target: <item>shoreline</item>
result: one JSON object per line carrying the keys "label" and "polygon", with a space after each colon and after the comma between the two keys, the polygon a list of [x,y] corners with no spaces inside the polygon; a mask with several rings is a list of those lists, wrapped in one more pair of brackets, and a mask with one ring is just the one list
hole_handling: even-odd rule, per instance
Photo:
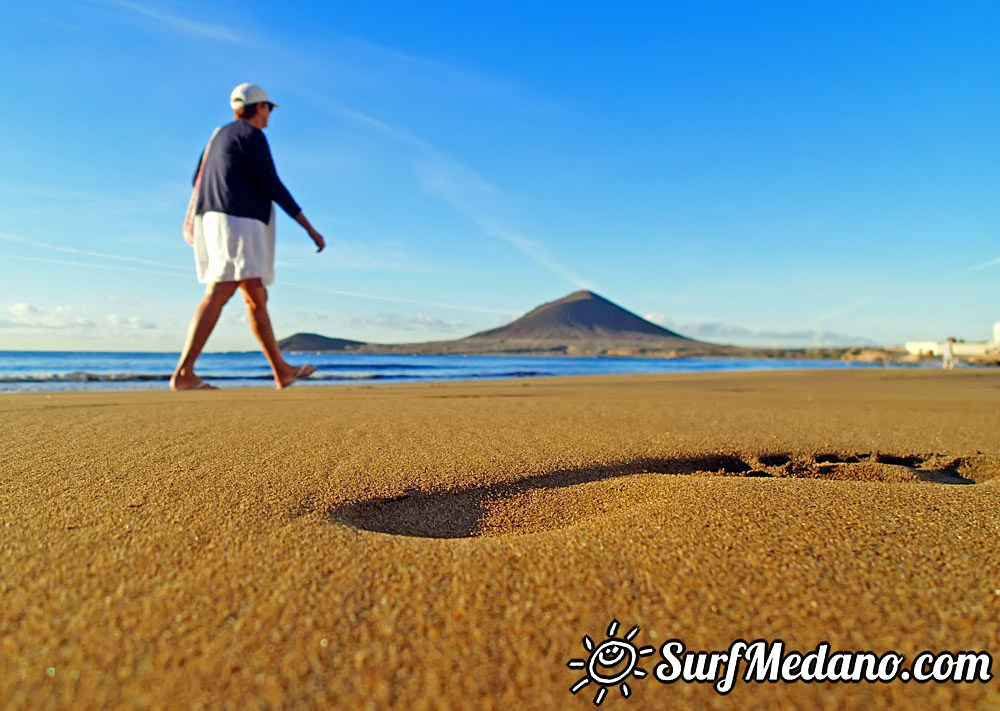
{"label": "shoreline", "polygon": [[[622,374],[712,372],[735,372],[869,368],[929,368],[935,364],[891,364],[878,362],[817,359],[751,358],[636,358],[595,356],[561,357],[435,356],[315,354],[301,359],[318,366],[318,372],[301,384],[310,387],[320,385],[385,384],[428,382],[484,382],[536,378]],[[169,354],[114,353],[70,354],[57,353],[52,359],[42,356],[11,364],[0,363],[0,395],[15,392],[36,392],[157,390],[167,382],[174,358]],[[262,354],[250,352],[233,354],[205,354],[203,378],[221,387],[253,387],[270,385],[272,378]]]}
{"label": "shoreline", "polygon": [[[5,609],[0,618],[0,699],[7,708],[169,706],[182,692],[192,705],[296,707],[590,708],[594,686],[574,698],[568,689],[582,675],[566,662],[585,653],[581,636],[601,637],[613,618],[654,648],[675,637],[692,649],[726,649],[734,639],[784,639],[789,649],[894,650],[910,657],[924,650],[987,650],[1000,662],[1000,590],[996,525],[1000,517],[1000,374],[991,370],[855,369],[574,376],[512,380],[413,383],[175,393],[166,390],[36,393],[0,399],[0,428],[11,454],[0,466]],[[994,684],[742,684],[725,697],[700,684],[661,685],[649,678],[631,680],[631,699],[607,699],[608,708],[987,707],[998,700]]]}

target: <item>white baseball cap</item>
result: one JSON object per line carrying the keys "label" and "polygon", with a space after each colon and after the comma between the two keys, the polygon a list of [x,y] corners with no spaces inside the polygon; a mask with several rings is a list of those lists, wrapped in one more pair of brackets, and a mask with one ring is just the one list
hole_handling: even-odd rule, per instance
{"label": "white baseball cap", "polygon": [[257,85],[249,83],[242,83],[233,89],[230,99],[230,105],[234,110],[242,106],[258,103],[269,103],[274,109],[277,105],[271,102],[267,94],[262,88]]}

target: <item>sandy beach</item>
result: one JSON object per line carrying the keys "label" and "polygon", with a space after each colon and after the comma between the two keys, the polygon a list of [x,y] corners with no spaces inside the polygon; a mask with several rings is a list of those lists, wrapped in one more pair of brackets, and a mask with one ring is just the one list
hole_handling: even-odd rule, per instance
{"label": "sandy beach", "polygon": [[[657,652],[640,660],[647,678],[629,678],[630,698],[610,687],[601,709],[747,709],[1000,708],[1000,372],[873,370],[614,377],[360,387],[10,395],[0,398],[0,428],[5,446],[0,473],[0,706],[12,709],[425,709],[592,709],[596,684],[568,691],[584,674],[568,660],[587,657],[583,635],[601,643],[613,619]],[[662,644],[675,637],[692,650],[726,650],[734,640],[783,640],[791,650],[893,650],[910,658],[923,651],[985,650],[995,657],[992,683],[739,683],[724,697],[707,684],[661,683],[652,675]]]}

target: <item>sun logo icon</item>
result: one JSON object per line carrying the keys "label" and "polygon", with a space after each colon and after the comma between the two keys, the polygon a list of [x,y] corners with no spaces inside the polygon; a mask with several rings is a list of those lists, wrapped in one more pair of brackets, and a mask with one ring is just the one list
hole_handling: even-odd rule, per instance
{"label": "sun logo icon", "polygon": [[593,702],[596,707],[604,701],[608,688],[619,685],[622,696],[627,699],[632,691],[626,682],[630,676],[643,679],[648,673],[637,666],[641,657],[652,655],[655,651],[651,645],[639,648],[631,642],[641,629],[636,625],[622,638],[616,638],[619,622],[613,619],[607,630],[607,639],[596,646],[589,636],[583,636],[583,645],[590,656],[586,659],[571,659],[566,665],[572,669],[586,669],[585,675],[570,688],[571,693],[576,694],[592,682],[600,687],[595,694]]}

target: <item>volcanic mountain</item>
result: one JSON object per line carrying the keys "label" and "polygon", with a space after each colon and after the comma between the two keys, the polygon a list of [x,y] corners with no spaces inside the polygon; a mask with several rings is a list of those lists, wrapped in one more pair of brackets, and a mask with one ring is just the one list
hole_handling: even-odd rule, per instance
{"label": "volcanic mountain", "polygon": [[501,340],[522,339],[545,341],[577,341],[583,339],[613,340],[678,339],[684,341],[691,340],[652,323],[590,291],[578,291],[558,300],[543,304],[506,326],[474,334],[462,340],[497,339]]}
{"label": "volcanic mountain", "polygon": [[315,334],[298,334],[279,342],[283,350],[330,350],[359,353],[467,354],[494,355],[508,354],[535,355],[644,355],[653,356],[724,355],[731,348],[692,340],[652,323],[590,291],[578,291],[561,299],[541,305],[508,325],[474,334],[457,340],[399,344],[363,344],[331,338],[328,346]]}
{"label": "volcanic mountain", "polygon": [[513,354],[529,355],[714,356],[731,354],[732,348],[693,340],[652,323],[590,291],[578,291],[558,300],[541,305],[508,325],[474,334],[457,340],[401,344],[365,344],[329,338],[331,347],[323,347],[322,337],[311,334],[298,334],[279,342],[283,350],[331,350],[359,353],[470,354],[490,355]]}
{"label": "volcanic mountain", "polygon": [[652,323],[590,291],[578,291],[558,300],[543,304],[506,326],[477,333],[449,344],[450,348],[471,353],[563,353],[573,355],[625,355],[655,352],[660,353],[701,352],[715,347],[685,337]]}

